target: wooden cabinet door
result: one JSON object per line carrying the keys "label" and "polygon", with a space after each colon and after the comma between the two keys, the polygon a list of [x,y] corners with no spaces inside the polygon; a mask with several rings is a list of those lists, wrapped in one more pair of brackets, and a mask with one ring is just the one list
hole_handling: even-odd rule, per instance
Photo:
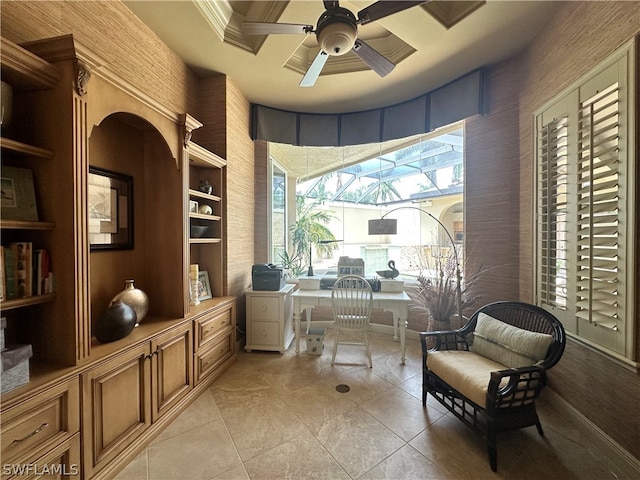
{"label": "wooden cabinet door", "polygon": [[134,440],[151,425],[150,376],[151,368],[149,343],[143,343],[124,352],[82,374],[83,404],[83,420],[82,424],[84,469],[85,477],[89,478],[102,467],[115,459]]}
{"label": "wooden cabinet door", "polygon": [[155,421],[188,393],[192,387],[192,365],[193,359],[191,322],[187,322],[186,324],[159,336],[152,340],[151,345],[153,368],[152,421]]}

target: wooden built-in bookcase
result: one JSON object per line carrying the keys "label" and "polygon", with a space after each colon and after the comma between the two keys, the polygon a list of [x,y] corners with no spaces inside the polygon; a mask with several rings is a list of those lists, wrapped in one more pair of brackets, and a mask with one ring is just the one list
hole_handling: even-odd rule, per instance
{"label": "wooden built-in bookcase", "polygon": [[[226,181],[226,160],[190,140],[193,131],[203,125],[189,115],[184,114],[182,118],[185,136],[185,144],[183,152],[184,174],[184,184],[188,197],[185,203],[196,202],[199,207],[206,206],[211,208],[211,214],[188,211],[188,239],[189,248],[185,264],[197,264],[200,272],[206,271],[210,281],[213,297],[225,296],[226,290],[224,271],[220,266],[224,264],[224,223],[223,218],[224,210],[223,206]],[[211,193],[204,193],[198,189],[201,181],[206,181],[212,188]],[[207,229],[202,235],[195,235],[192,231],[193,226]]]}
{"label": "wooden built-in bookcase", "polygon": [[[65,463],[80,465],[80,478],[109,478],[183,410],[201,392],[235,361],[236,299],[226,295],[225,235],[223,216],[226,191],[226,160],[190,141],[191,131],[202,126],[194,117],[162,106],[113,73],[106,62],[76,42],[71,34],[19,46],[2,38],[2,80],[11,84],[14,92],[14,121],[1,132],[2,164],[27,168],[33,173],[38,211],[37,221],[0,220],[2,243],[28,242],[48,250],[56,280],[55,293],[3,301],[0,308],[7,319],[7,340],[33,346],[29,383],[1,396],[3,462],[33,464],[60,452]],[[133,177],[133,248],[92,251],[88,233],[88,167],[96,167]],[[112,299],[130,278],[150,297],[149,313],[129,336],[113,342],[100,345],[92,331]],[[190,305],[189,266],[193,262],[208,272],[213,297],[196,306]],[[211,215],[188,211],[190,199],[211,207]],[[192,239],[191,225],[208,225],[207,235]],[[214,187],[211,194],[202,193],[197,187],[203,177]],[[26,444],[11,441],[33,431]],[[56,419],[47,417],[55,410],[61,415]],[[126,404],[112,404],[116,397]],[[41,434],[43,424],[52,425]]]}

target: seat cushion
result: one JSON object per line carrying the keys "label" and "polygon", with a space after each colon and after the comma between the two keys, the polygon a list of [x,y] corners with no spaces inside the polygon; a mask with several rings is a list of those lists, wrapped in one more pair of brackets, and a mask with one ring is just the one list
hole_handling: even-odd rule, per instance
{"label": "seat cushion", "polygon": [[486,398],[491,372],[506,369],[504,365],[470,351],[450,350],[452,351],[443,351],[429,352],[427,356],[427,367],[440,378],[463,395],[480,406],[486,409]]}
{"label": "seat cushion", "polygon": [[513,326],[492,317],[484,313],[479,313],[470,350],[474,352],[511,368],[517,368],[536,364],[545,358],[553,339],[552,335],[529,331]]}

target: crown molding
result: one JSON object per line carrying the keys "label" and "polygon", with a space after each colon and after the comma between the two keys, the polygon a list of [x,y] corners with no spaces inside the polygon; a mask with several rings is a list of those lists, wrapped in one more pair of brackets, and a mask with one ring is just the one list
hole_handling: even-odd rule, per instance
{"label": "crown molding", "polygon": [[206,20],[220,40],[225,40],[225,32],[234,12],[229,0],[193,0],[192,2]]}

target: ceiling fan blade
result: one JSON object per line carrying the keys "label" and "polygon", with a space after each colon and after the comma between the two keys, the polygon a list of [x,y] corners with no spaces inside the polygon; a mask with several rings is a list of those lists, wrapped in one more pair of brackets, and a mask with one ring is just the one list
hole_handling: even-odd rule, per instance
{"label": "ceiling fan blade", "polygon": [[313,32],[313,26],[311,25],[280,23],[256,22],[243,22],[243,33],[250,35],[284,34],[305,34]]}
{"label": "ceiling fan blade", "polygon": [[394,69],[395,65],[380,53],[358,38],[355,43],[352,49],[356,55],[374,71],[380,76],[384,77]]}
{"label": "ceiling fan blade", "polygon": [[322,70],[329,57],[324,51],[320,50],[318,54],[310,66],[300,83],[300,86],[305,87],[310,87],[314,85]]}
{"label": "ceiling fan blade", "polygon": [[325,10],[335,10],[333,9],[339,8],[339,2],[336,0],[325,0],[323,1]]}
{"label": "ceiling fan blade", "polygon": [[384,1],[378,1],[358,12],[357,19],[358,17],[358,23],[362,25],[372,22],[393,14],[421,4],[426,3],[425,0],[419,1],[391,1],[388,0]]}

